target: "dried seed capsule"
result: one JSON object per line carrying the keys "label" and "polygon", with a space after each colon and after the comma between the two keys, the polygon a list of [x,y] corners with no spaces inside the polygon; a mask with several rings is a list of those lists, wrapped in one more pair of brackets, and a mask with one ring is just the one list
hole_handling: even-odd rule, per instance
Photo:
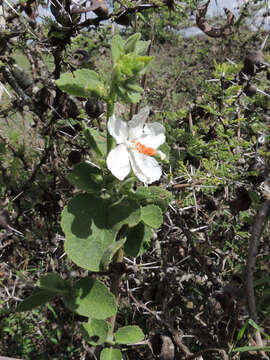
{"label": "dried seed capsule", "polygon": [[87,114],[92,118],[98,118],[103,112],[104,114],[104,105],[102,102],[95,99],[89,98],[91,99],[88,99],[85,105],[85,109]]}
{"label": "dried seed capsule", "polygon": [[77,150],[73,150],[69,153],[68,158],[68,160],[70,163],[75,165],[76,164],[80,162],[82,157],[81,152]]}
{"label": "dried seed capsule", "polygon": [[256,86],[252,85],[247,85],[243,90],[246,95],[250,97],[252,97],[257,93],[257,89]]}

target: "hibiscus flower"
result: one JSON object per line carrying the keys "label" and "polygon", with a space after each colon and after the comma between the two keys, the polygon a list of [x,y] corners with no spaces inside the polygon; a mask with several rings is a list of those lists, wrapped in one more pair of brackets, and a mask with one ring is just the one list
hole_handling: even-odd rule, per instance
{"label": "hibiscus flower", "polygon": [[108,121],[108,131],[116,141],[117,146],[109,152],[107,159],[107,166],[113,175],[120,180],[124,180],[131,170],[131,169],[139,180],[145,183],[149,184],[160,179],[162,173],[161,168],[158,162],[155,158],[156,155],[159,155],[161,159],[165,159],[165,154],[156,149],[165,142],[165,129],[162,124],[155,122],[149,124],[145,123],[149,113],[149,108],[145,107],[128,122],[121,120],[118,116],[112,115]]}

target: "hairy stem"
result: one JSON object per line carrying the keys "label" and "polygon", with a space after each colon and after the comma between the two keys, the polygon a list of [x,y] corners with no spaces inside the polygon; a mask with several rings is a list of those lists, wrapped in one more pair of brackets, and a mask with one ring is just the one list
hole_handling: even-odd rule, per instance
{"label": "hairy stem", "polygon": [[[113,293],[116,299],[116,303],[117,307],[119,302],[120,292],[119,294],[120,283],[122,275],[121,273],[116,271],[116,272],[113,273],[112,278],[111,292]],[[123,261],[123,257],[124,253],[123,248],[120,248],[117,253],[115,263],[122,263]],[[110,318],[111,328],[111,332],[112,334],[114,330],[117,313],[117,312]]]}

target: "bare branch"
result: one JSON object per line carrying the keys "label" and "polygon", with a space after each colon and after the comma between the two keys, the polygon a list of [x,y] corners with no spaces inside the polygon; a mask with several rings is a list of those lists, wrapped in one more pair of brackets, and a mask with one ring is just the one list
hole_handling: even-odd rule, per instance
{"label": "bare branch", "polygon": [[207,35],[210,37],[219,38],[219,37],[224,38],[229,35],[233,33],[234,16],[230,10],[224,7],[224,11],[227,17],[227,20],[225,24],[219,28],[211,26],[207,21],[205,17],[207,12],[208,6],[210,2],[210,0],[205,4],[197,8],[196,17],[196,23],[199,28]]}

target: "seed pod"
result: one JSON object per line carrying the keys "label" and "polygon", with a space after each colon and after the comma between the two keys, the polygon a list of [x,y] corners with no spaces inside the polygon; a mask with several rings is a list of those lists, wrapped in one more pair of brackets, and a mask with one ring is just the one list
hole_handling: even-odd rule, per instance
{"label": "seed pod", "polygon": [[252,97],[257,93],[257,89],[256,86],[252,85],[247,85],[243,90],[243,91],[247,96]]}
{"label": "seed pod", "polygon": [[105,109],[104,110],[104,105],[102,102],[92,98],[91,98],[89,99],[88,99],[85,105],[85,110],[88,115],[92,118],[94,119],[99,117],[100,115],[104,113]]}
{"label": "seed pod", "polygon": [[75,102],[65,94],[64,93],[60,96],[59,101],[59,105],[57,109],[58,112],[63,118],[68,119],[66,118],[71,118],[75,119],[79,114],[79,111]]}
{"label": "seed pod", "polygon": [[10,217],[8,211],[6,210],[1,210],[0,213],[0,229],[7,229],[9,225],[10,221]]}
{"label": "seed pod", "polygon": [[68,161],[72,164],[74,165],[80,162],[82,157],[81,152],[77,150],[73,150],[69,153],[68,157]]}
{"label": "seed pod", "polygon": [[36,99],[37,105],[42,111],[46,111],[48,107],[52,106],[54,97],[50,90],[45,86],[36,92]]}
{"label": "seed pod", "polygon": [[106,1],[104,0],[96,0],[96,2],[99,6],[94,12],[98,17],[99,20],[104,20],[108,18],[109,11],[107,5]]}
{"label": "seed pod", "polygon": [[124,14],[121,15],[115,18],[115,22],[120,25],[127,26],[129,26],[131,24],[130,17],[128,15]]}
{"label": "seed pod", "polygon": [[260,50],[256,51],[251,51],[249,52],[244,60],[244,66],[242,70],[242,71],[244,74],[253,76],[258,72],[265,68],[266,64],[267,66],[263,52]]}
{"label": "seed pod", "polygon": [[232,213],[235,215],[239,213],[241,211],[248,210],[251,205],[251,199],[247,190],[243,187],[236,189],[236,195],[237,197],[233,200],[229,202],[229,205]]}

